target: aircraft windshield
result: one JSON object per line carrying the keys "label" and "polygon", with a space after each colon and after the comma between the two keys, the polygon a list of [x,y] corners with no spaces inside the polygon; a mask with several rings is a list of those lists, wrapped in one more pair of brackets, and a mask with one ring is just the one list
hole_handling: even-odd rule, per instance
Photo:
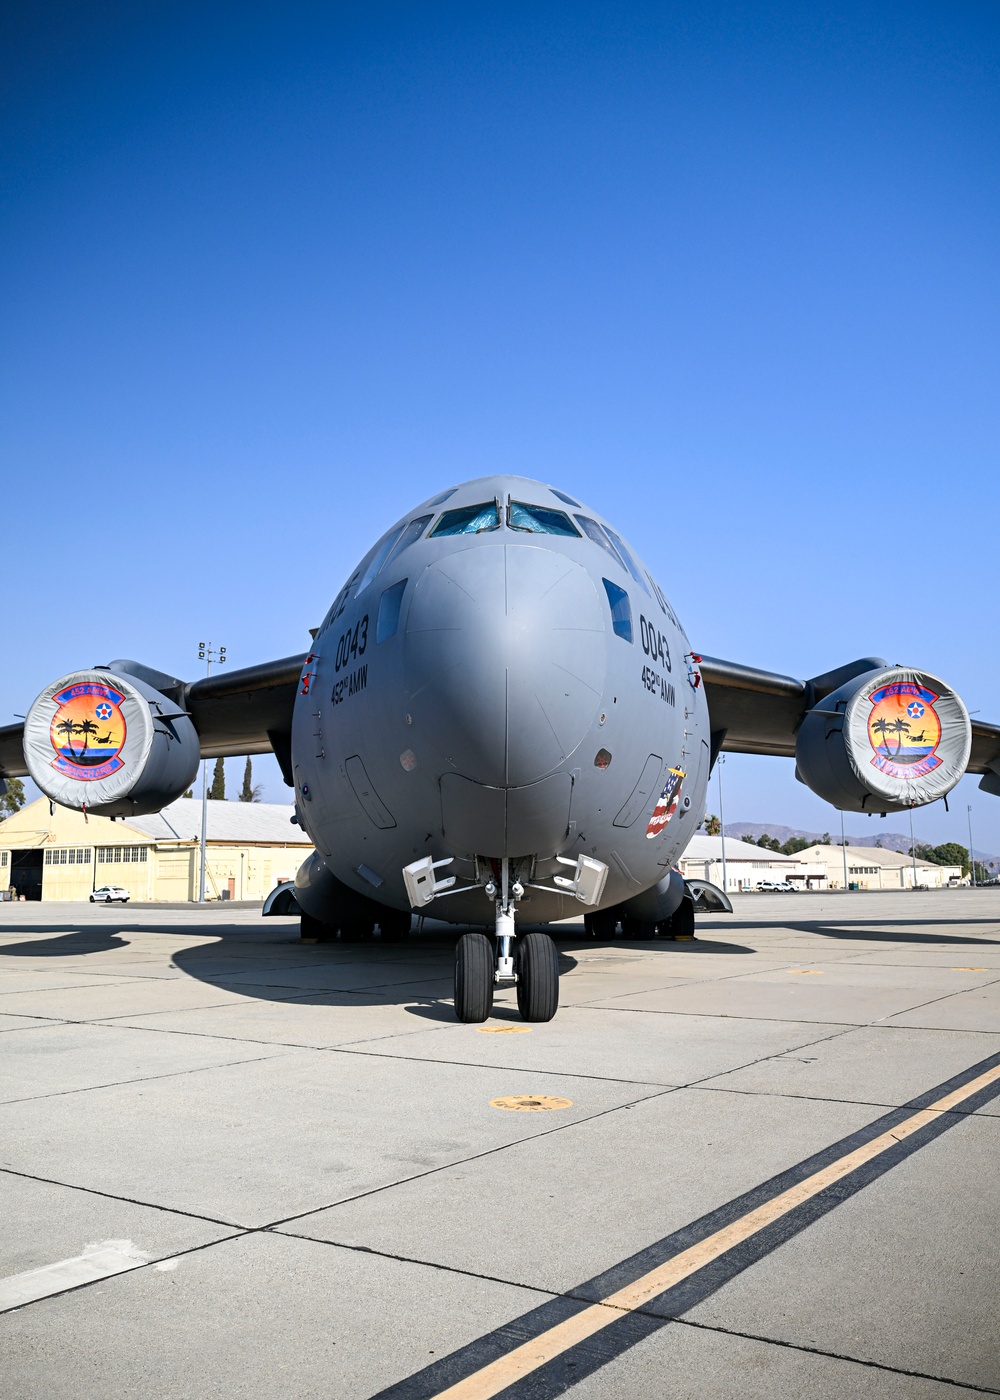
{"label": "aircraft windshield", "polygon": [[422,536],[424,531],[432,518],[430,515],[424,515],[409,522],[390,551],[386,556],[381,568],[385,568],[396,559],[407,548]]}
{"label": "aircraft windshield", "polygon": [[624,562],[598,523],[590,518],[577,514],[576,520],[587,536],[604,550],[620,565],[624,568]]}
{"label": "aircraft windshield", "polygon": [[500,525],[499,514],[496,501],[457,509],[444,513],[428,537],[474,534],[498,529]]}
{"label": "aircraft windshield", "polygon": [[626,546],[619,536],[606,525],[604,529],[613,544],[624,562],[629,573],[648,595],[649,589],[639,570],[637,565]]}
{"label": "aircraft windshield", "polygon": [[522,502],[511,500],[508,511],[508,525],[513,529],[526,532],[579,537],[579,533],[565,513]]}

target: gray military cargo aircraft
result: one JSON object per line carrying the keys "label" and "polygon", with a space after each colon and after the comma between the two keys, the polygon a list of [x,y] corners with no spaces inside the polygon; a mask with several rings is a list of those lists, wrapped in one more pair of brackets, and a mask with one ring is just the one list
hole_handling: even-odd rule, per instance
{"label": "gray military cargo aircraft", "polygon": [[35,699],[23,724],[0,729],[0,774],[29,775],[51,800],[115,818],[157,811],[192,784],[200,758],[274,752],[295,798],[295,818],[316,846],[294,881],[269,895],[264,913],[299,913],[305,939],[402,939],[415,911],[494,932],[466,932],[456,943],[455,1008],[462,1021],[486,1020],[497,984],[515,983],[522,1016],[547,1021],[558,1008],[557,950],[541,926],[584,912],[586,928],[596,937],[692,937],[696,899],[726,909],[724,892],[684,882],[675,865],[704,815],[707,781],[720,750],[794,756],[801,781],[842,810],[885,814],[943,798],[967,770],[983,774],[982,788],[1000,795],[1000,727],[971,721],[958,694],[936,677],[869,657],[803,681],[696,653],[658,583],[610,523],[566,492],[517,476],[493,476],[446,490],[404,515],[366,554],[333,602],[308,653],[188,683],[127,659],[62,676]]}

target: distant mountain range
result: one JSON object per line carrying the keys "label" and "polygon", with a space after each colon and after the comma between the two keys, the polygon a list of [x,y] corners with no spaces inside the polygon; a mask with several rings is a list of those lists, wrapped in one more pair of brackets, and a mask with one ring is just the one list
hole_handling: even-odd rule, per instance
{"label": "distant mountain range", "polygon": [[[777,824],[746,822],[734,822],[725,824],[725,834],[736,839],[752,838],[756,842],[761,835],[767,834],[782,844],[795,837],[805,839],[811,843],[823,842],[824,838],[834,845],[840,842],[840,831],[823,833]],[[874,835],[861,837],[847,834],[847,842],[850,847],[878,847],[907,854],[910,848],[910,837],[906,834],[889,831],[881,831]],[[993,873],[1000,871],[1000,856],[992,855],[976,849],[974,858]],[[917,845],[923,844],[917,836]]]}

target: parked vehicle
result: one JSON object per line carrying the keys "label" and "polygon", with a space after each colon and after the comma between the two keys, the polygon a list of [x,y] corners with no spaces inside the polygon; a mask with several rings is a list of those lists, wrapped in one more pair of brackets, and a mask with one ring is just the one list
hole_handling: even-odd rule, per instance
{"label": "parked vehicle", "polygon": [[780,893],[795,892],[795,888],[789,881],[774,881],[766,880],[760,882],[754,887],[757,892],[769,892]]}
{"label": "parked vehicle", "polygon": [[108,904],[118,901],[124,904],[130,900],[130,892],[121,887],[105,885],[93,891],[89,898],[90,902],[102,902]]}

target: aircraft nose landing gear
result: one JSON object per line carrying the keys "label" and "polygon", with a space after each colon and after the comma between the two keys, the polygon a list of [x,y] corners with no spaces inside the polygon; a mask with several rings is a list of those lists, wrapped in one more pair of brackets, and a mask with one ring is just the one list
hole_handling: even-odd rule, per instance
{"label": "aircraft nose landing gear", "polygon": [[496,952],[484,933],[467,933],[459,939],[456,950],[455,975],[455,1007],[458,1020],[468,1023],[484,1022],[491,1014],[495,985],[516,982],[518,1008],[523,1020],[543,1023],[552,1019],[558,1007],[559,992],[557,951],[553,940],[543,932],[532,932],[516,937],[513,900],[524,892],[517,882],[510,886],[508,860],[501,861],[501,886],[496,899]]}

